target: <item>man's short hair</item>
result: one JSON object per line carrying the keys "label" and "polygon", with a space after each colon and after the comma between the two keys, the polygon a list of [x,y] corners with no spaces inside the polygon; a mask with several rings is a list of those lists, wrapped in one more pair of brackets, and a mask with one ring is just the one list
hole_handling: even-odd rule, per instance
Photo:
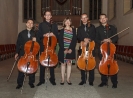
{"label": "man's short hair", "polygon": [[26,23],[30,20],[32,20],[34,24],[34,19],[32,18],[28,18],[26,22]]}
{"label": "man's short hair", "polygon": [[88,17],[87,13],[84,13],[82,14],[81,15],[82,18],[82,15],[86,15]]}
{"label": "man's short hair", "polygon": [[102,13],[102,15],[101,13],[99,17],[103,15],[107,18],[107,15],[104,13]]}
{"label": "man's short hair", "polygon": [[47,11],[44,12],[43,15],[47,14],[45,13],[47,12],[51,13],[52,16],[52,12],[47,10]]}

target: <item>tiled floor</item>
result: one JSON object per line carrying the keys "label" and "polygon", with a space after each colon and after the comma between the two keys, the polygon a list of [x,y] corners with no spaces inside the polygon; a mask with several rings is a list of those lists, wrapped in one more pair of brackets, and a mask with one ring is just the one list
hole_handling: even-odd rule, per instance
{"label": "tiled floor", "polygon": [[[109,84],[108,89],[106,86],[101,88],[98,87],[98,85],[101,81],[100,80],[100,76],[97,70],[97,66],[95,72],[95,77],[94,86],[92,87],[87,84],[83,86],[79,86],[78,84],[80,81],[80,72],[77,68],[76,66],[72,66],[71,82],[74,83],[70,86],[69,87],[67,83],[66,82],[64,86],[60,85],[60,68],[57,66],[55,70],[56,81],[57,85],[56,86],[52,86],[48,80],[47,85],[47,90],[46,88],[46,84],[41,85],[40,87],[30,88],[28,84],[28,76],[26,79],[23,91],[23,94],[21,94],[21,89],[17,90],[16,88],[15,90],[17,83],[16,85],[17,71],[17,67],[15,67],[15,68],[9,81],[10,82],[7,82],[7,78],[9,74],[11,69],[14,62],[14,59],[12,58],[4,61],[0,61],[0,98],[133,98],[133,64],[126,63],[121,61],[118,61],[119,68],[118,79],[118,88],[114,89],[110,88],[112,87],[112,85],[109,78]],[[37,71],[36,76],[36,80],[35,85],[38,83],[39,75]],[[98,60],[97,61],[98,63]]]}

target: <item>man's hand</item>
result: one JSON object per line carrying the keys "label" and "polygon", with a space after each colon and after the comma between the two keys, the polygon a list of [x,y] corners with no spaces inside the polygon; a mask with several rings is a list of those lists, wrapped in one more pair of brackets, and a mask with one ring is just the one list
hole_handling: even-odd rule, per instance
{"label": "man's hand", "polygon": [[47,33],[42,36],[48,36],[46,37],[51,36],[56,36],[51,32],[52,33]]}
{"label": "man's hand", "polygon": [[55,36],[51,31],[50,36]]}
{"label": "man's hand", "polygon": [[36,41],[36,38],[34,37],[33,36],[32,41]]}
{"label": "man's hand", "polygon": [[84,38],[84,42],[89,43],[90,41],[90,39],[88,38]]}
{"label": "man's hand", "polygon": [[83,44],[86,48],[87,45],[87,42],[83,42]]}
{"label": "man's hand", "polygon": [[112,42],[111,39],[105,39],[101,42]]}
{"label": "man's hand", "polygon": [[19,59],[18,58],[18,53],[16,53],[15,56],[15,60]]}
{"label": "man's hand", "polygon": [[45,36],[48,37],[49,35],[49,33],[43,34],[44,38]]}

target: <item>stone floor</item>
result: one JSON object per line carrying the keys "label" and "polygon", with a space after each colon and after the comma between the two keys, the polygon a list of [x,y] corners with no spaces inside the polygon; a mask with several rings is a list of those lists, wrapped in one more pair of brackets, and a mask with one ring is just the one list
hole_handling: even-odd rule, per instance
{"label": "stone floor", "polygon": [[[109,78],[109,84],[108,89],[106,86],[101,88],[99,87],[98,86],[101,81],[100,80],[100,76],[97,70],[97,68],[96,66],[95,73],[95,77],[94,86],[89,86],[88,83],[82,86],[80,86],[77,84],[81,81],[80,78],[80,72],[74,64],[72,67],[71,82],[73,83],[72,85],[68,85],[65,81],[65,84],[64,85],[60,85],[60,79],[61,81],[60,74],[60,68],[57,66],[55,70],[56,81],[57,85],[55,86],[51,85],[49,81],[48,80],[46,85],[46,83],[38,87],[37,86],[34,88],[30,88],[28,84],[28,76],[26,79],[22,95],[21,93],[21,89],[16,89],[17,83],[16,84],[17,72],[17,67],[15,67],[15,68],[9,81],[10,82],[7,82],[7,78],[9,74],[11,69],[14,62],[14,59],[12,58],[4,61],[0,61],[0,98],[133,98],[133,65],[131,64],[120,61],[118,61],[119,68],[118,79],[118,88],[114,89],[110,88],[112,87],[112,85]],[[39,70],[36,74],[36,79],[35,86],[38,82],[39,76]],[[98,63],[98,60],[97,61]],[[98,67],[98,64],[97,65]],[[49,74],[48,75],[49,77]]]}

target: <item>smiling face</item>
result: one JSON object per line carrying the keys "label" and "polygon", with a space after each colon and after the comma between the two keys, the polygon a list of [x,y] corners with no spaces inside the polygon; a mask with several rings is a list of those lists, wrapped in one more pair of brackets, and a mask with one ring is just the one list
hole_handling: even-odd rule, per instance
{"label": "smiling face", "polygon": [[52,17],[51,12],[49,12],[47,11],[44,16],[44,19],[45,17],[46,21],[50,21],[50,20]]}
{"label": "smiling face", "polygon": [[70,20],[68,18],[65,22],[65,26],[70,26],[71,24]]}
{"label": "smiling face", "polygon": [[100,21],[102,25],[106,25],[108,20],[109,19],[105,16],[107,15],[100,15],[100,17],[99,21]]}
{"label": "smiling face", "polygon": [[33,28],[33,20],[28,20],[26,24],[27,29],[30,30]]}

